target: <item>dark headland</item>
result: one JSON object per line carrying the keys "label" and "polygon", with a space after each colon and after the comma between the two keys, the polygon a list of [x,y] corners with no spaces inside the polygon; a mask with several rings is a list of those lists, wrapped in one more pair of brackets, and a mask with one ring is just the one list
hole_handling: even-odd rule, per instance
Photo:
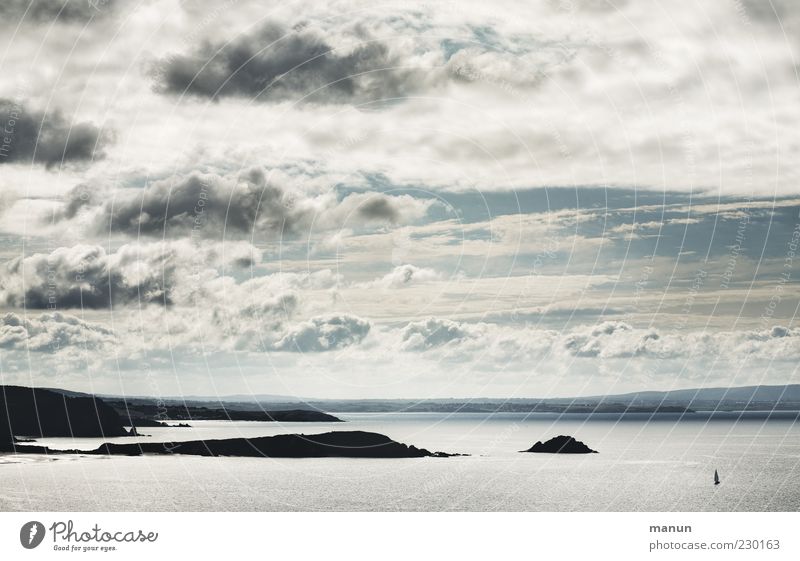
{"label": "dark headland", "polygon": [[0,386],[0,450],[13,450],[15,441],[13,436],[38,437],[117,437],[129,435],[118,413],[100,399],[93,397],[69,397],[54,391],[16,386]]}
{"label": "dark headland", "polygon": [[597,451],[591,449],[587,445],[571,436],[559,435],[544,442],[538,441],[529,449],[522,452],[539,453],[578,454],[582,454],[597,453]]}
{"label": "dark headland", "polygon": [[16,445],[17,453],[52,454],[117,455],[129,456],[152,455],[185,455],[235,457],[312,458],[336,457],[359,458],[398,458],[449,457],[455,455],[441,452],[434,452],[397,442],[382,434],[360,431],[338,431],[312,435],[292,434],[252,438],[237,438],[214,440],[203,440],[169,443],[158,443],[104,444],[92,451],[55,451],[39,446]]}
{"label": "dark headland", "polygon": [[82,437],[107,438],[140,435],[135,426],[165,426],[162,419],[175,420],[242,420],[288,422],[342,422],[338,418],[317,410],[242,411],[229,407],[209,407],[172,404],[159,409],[151,403],[139,403],[129,406],[124,402],[108,402],[94,396],[56,390],[13,386],[0,386],[0,451],[33,454],[70,454],[135,456],[147,454],[156,455],[173,455],[309,458],[335,457],[378,458],[446,457],[452,454],[434,452],[397,442],[382,434],[359,431],[341,431],[310,435],[292,434],[263,437],[189,441],[173,443],[154,442],[122,444],[105,443],[93,451],[59,451],[36,445],[28,437]]}
{"label": "dark headland", "polygon": [[[140,435],[136,427],[170,426],[163,422],[169,420],[230,420],[292,422],[342,422],[336,417],[315,409],[304,410],[298,409],[274,411],[242,411],[230,406],[221,406],[217,408],[177,405],[158,407],[152,404],[146,407],[129,406],[123,401],[117,400],[112,402],[87,394],[81,394],[54,389],[35,388],[16,386],[0,386],[0,451],[13,451],[25,437],[35,438],[52,437],[107,438]],[[176,426],[188,427],[184,422]]]}
{"label": "dark headland", "polygon": [[285,408],[277,410],[265,410],[260,408],[250,409],[239,407],[235,404],[211,403],[159,403],[151,399],[132,398],[123,400],[119,398],[104,398],[105,402],[116,410],[124,417],[129,417],[132,424],[142,427],[147,426],[167,426],[166,421],[228,420],[235,421],[286,422],[342,422],[341,419],[317,409]]}

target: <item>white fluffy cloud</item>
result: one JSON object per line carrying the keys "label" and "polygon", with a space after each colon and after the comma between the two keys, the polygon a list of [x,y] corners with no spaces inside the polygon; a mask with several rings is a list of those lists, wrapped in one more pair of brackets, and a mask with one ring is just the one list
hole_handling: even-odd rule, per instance
{"label": "white fluffy cloud", "polygon": [[37,309],[69,309],[74,308],[101,309],[115,306],[156,304],[167,305],[190,302],[194,293],[217,275],[216,269],[221,267],[250,265],[260,262],[260,252],[245,242],[235,242],[227,244],[194,244],[187,239],[173,242],[157,242],[146,244],[127,244],[110,253],[100,245],[81,245],[59,248],[48,254],[36,254],[26,257],[17,257],[0,266],[0,302],[7,306]]}
{"label": "white fluffy cloud", "polygon": [[57,313],[45,313],[32,318],[13,313],[7,313],[0,320],[0,349],[51,353],[55,354],[64,351],[70,352],[79,349],[96,350],[112,345],[117,341],[113,331],[100,325],[87,322],[74,316],[55,312]]}
{"label": "white fluffy cloud", "polygon": [[395,267],[392,271],[381,277],[370,282],[357,284],[358,287],[369,288],[396,289],[410,286],[416,284],[439,280],[443,277],[438,272],[431,268],[419,267],[409,264],[403,264]]}
{"label": "white fluffy cloud", "polygon": [[621,321],[607,321],[594,325],[577,326],[563,331],[551,330],[532,327],[518,328],[500,324],[458,322],[440,318],[429,318],[419,322],[410,322],[400,332],[399,348],[405,351],[442,353],[451,358],[458,356],[475,358],[486,350],[502,346],[508,353],[505,359],[522,361],[547,358],[580,359],[717,359],[724,362],[734,362],[749,358],[771,361],[800,361],[800,329],[777,326],[768,329],[733,331],[696,331],[659,330],[655,328],[637,328]]}
{"label": "white fluffy cloud", "polygon": [[3,191],[0,191],[0,215],[1,215],[16,202],[17,198],[18,198],[15,192],[14,192],[9,189],[8,190],[4,189]]}
{"label": "white fluffy cloud", "polygon": [[431,317],[419,322],[411,322],[404,327],[401,333],[402,342],[401,349],[409,351],[424,351],[432,348],[461,343],[468,339],[477,339],[481,333],[485,333],[486,324],[474,325],[457,322],[451,320]]}
{"label": "white fluffy cloud", "polygon": [[416,381],[418,387],[436,388],[445,395],[487,394],[479,388],[494,387],[493,396],[525,384],[524,396],[548,395],[555,387],[557,395],[584,393],[601,379],[610,384],[625,379],[620,388],[663,387],[684,387],[734,378],[741,384],[781,382],[773,377],[775,368],[800,361],[800,330],[782,327],[734,332],[670,331],[634,327],[623,322],[607,322],[560,331],[483,322],[461,322],[433,317],[400,325],[377,325],[366,318],[345,314],[328,314],[293,320],[293,312],[303,305],[294,292],[254,295],[249,302],[237,302],[235,298],[172,311],[151,308],[115,317],[114,329],[59,313],[30,318],[8,313],[0,322],[0,351],[6,372],[24,369],[30,359],[41,367],[53,359],[52,369],[68,369],[91,362],[98,368],[142,369],[142,364],[197,365],[199,359],[222,366],[233,360],[248,372],[259,373],[266,367],[288,380],[306,380],[313,373],[339,380],[344,384],[367,383],[383,389],[377,395],[385,396],[399,380]]}
{"label": "white fluffy cloud", "polygon": [[340,349],[361,342],[370,331],[370,322],[358,317],[349,315],[314,317],[308,321],[292,327],[277,343],[274,348],[279,351],[318,352]]}

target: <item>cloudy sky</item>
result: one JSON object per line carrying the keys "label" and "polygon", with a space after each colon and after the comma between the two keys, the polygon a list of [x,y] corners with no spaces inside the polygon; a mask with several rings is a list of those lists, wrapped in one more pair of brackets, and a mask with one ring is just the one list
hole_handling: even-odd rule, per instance
{"label": "cloudy sky", "polygon": [[705,386],[800,382],[800,329],[795,320],[800,302],[800,6],[791,0],[458,2],[440,1],[339,2],[211,0],[8,0],[0,9],[0,382],[110,393],[207,395],[251,392],[319,397],[542,397]]}

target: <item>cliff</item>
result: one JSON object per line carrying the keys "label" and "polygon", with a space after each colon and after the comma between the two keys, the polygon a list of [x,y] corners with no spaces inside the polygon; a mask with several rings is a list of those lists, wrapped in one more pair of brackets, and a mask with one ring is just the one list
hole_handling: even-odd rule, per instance
{"label": "cliff", "polygon": [[13,449],[14,445],[13,437],[112,437],[128,435],[117,412],[101,400],[93,397],[68,397],[63,394],[49,390],[16,386],[0,386],[0,449],[5,450]]}

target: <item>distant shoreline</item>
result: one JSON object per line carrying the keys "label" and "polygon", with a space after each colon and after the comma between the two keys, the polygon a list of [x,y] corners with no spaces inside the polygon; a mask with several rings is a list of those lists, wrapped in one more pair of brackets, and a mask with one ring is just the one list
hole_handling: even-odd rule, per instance
{"label": "distant shoreline", "polygon": [[[484,397],[412,398],[314,398],[268,394],[248,394],[213,396],[124,396],[99,394],[95,397],[117,404],[117,410],[160,407],[166,408],[190,406],[194,408],[225,409],[231,411],[274,411],[300,409],[331,413],[362,412],[536,412],[577,413],[581,412],[642,413],[667,413],[699,411],[781,411],[800,412],[800,384],[731,387],[692,388],[661,391],[642,390],[637,392],[574,397]],[[74,396],[90,396],[82,393],[64,390],[52,390]]]}

